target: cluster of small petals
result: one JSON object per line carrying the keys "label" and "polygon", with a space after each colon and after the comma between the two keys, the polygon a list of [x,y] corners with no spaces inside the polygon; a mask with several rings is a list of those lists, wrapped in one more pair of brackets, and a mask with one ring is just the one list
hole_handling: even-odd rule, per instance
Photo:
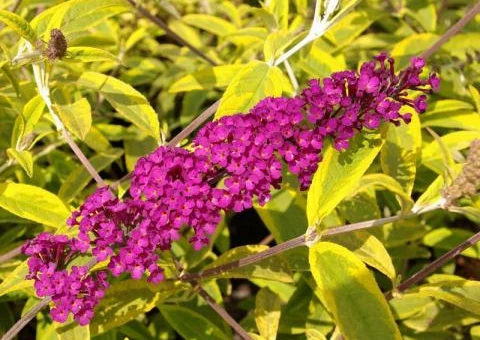
{"label": "cluster of small petals", "polygon": [[69,272],[65,267],[69,261],[79,254],[75,246],[76,240],[63,235],[54,235],[47,233],[42,233],[32,240],[26,243],[22,249],[24,253],[30,256],[28,260],[29,273],[26,278],[34,280],[34,287],[39,297],[50,296],[54,305],[50,312],[54,321],[63,322],[67,320],[69,313],[73,314],[75,320],[81,325],[88,325],[94,314],[93,309],[104,295],[104,291],[108,288],[107,273],[103,271],[89,273],[86,266],[73,266]]}
{"label": "cluster of small petals", "polygon": [[[62,269],[74,254],[91,251],[98,261],[110,259],[107,270],[115,277],[128,272],[133,279],[140,279],[146,275],[149,282],[158,283],[164,279],[163,269],[158,266],[158,252],[169,249],[174,241],[179,239],[182,226],[188,226],[194,230],[194,235],[190,240],[196,250],[209,243],[208,235],[213,233],[221,218],[221,210],[239,212],[252,207],[255,199],[261,206],[270,200],[272,188],[280,188],[283,166],[298,177],[301,191],[307,189],[322,157],[321,153],[326,139],[330,139],[337,150],[345,150],[356,133],[364,129],[377,129],[383,121],[398,125],[402,120],[408,124],[412,115],[408,113],[401,114],[400,109],[407,104],[421,114],[426,108],[426,94],[439,88],[439,79],[434,73],[426,79],[421,78],[425,62],[420,58],[413,58],[408,68],[396,74],[393,59],[381,53],[372,61],[364,63],[358,72],[352,71],[337,72],[322,80],[311,80],[301,94],[293,98],[265,98],[247,113],[223,117],[202,127],[194,139],[191,150],[162,146],[150,154],[139,159],[134,169],[128,198],[118,199],[112,195],[107,187],[98,189],[67,221],[69,226],[79,226],[79,235],[73,239],[43,233],[25,247],[24,252],[30,256],[28,279],[34,279],[38,296],[51,296],[56,306],[50,312],[56,321],[64,321],[71,311],[79,323],[86,325],[93,315],[93,310],[108,285],[106,271],[88,275],[86,267],[73,267],[70,273]],[[408,97],[410,90],[426,93],[414,98]]]}
{"label": "cluster of small petals", "polygon": [[323,83],[318,80],[312,80],[302,94],[306,104],[307,118],[310,122],[320,127],[320,132],[324,137],[328,136],[334,140],[334,147],[339,150],[348,149],[349,141],[362,128],[375,129],[379,127],[382,122],[390,122],[398,125],[402,119],[406,123],[410,122],[411,113],[400,114],[400,109],[405,105],[412,107],[419,113],[423,113],[426,109],[426,95],[421,95],[414,99],[408,98],[408,90],[413,90],[429,93],[433,90],[438,90],[440,80],[436,74],[432,74],[425,80],[420,77],[426,62],[421,58],[412,58],[410,65],[397,75],[394,69],[394,60],[383,53],[372,61],[362,64],[359,72],[347,71],[334,73],[329,77],[323,79]]}
{"label": "cluster of small petals", "polygon": [[78,250],[84,252],[92,246],[92,254],[96,257],[98,261],[103,261],[113,255],[115,246],[121,245],[124,241],[124,233],[129,227],[136,222],[135,218],[139,211],[133,209],[127,204],[114,197],[110,191],[109,187],[103,187],[98,189],[91,195],[86,200],[79,210],[73,212],[67,223],[70,227],[78,226],[79,230],[75,245]]}

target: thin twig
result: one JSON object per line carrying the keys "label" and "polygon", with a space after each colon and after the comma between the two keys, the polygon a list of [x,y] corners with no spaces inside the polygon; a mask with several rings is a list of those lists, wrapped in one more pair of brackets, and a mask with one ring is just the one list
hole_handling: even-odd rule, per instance
{"label": "thin twig", "polygon": [[21,4],[21,0],[16,0],[11,9],[9,10],[12,12],[16,12],[18,8],[19,8]]}
{"label": "thin twig", "polygon": [[410,218],[437,209],[441,208],[440,203],[434,203],[415,213],[400,215],[355,223],[332,228],[325,230],[319,234],[314,228],[307,237],[303,235],[272,247],[266,250],[246,257],[195,273],[186,273],[179,278],[184,282],[196,281],[223,273],[233,269],[237,269],[260,261],[270,257],[303,245],[311,245],[330,236],[366,229],[382,225],[403,219]]}
{"label": "thin twig", "polygon": [[159,18],[153,15],[145,8],[141,6],[134,0],[127,0],[133,7],[137,9],[139,13],[159,27],[164,30],[166,34],[179,43],[190,49],[194,53],[209,63],[214,66],[219,64],[216,62],[190,43],[171,30],[166,23]]}
{"label": "thin twig", "polygon": [[97,183],[100,186],[105,186],[105,183],[99,174],[78,146],[71,137],[67,130],[65,128],[60,131],[74,153],[80,161],[87,171]]}
{"label": "thin twig", "polygon": [[479,1],[469,10],[468,10],[466,14],[454,25],[444,34],[439,38],[437,42],[433,44],[430,48],[421,54],[421,57],[427,59],[435,52],[448,40],[453,36],[459,32],[462,28],[480,12],[480,1]]}
{"label": "thin twig", "polygon": [[1,264],[8,261],[13,258],[21,254],[21,249],[23,245],[23,244],[13,249],[8,252],[1,255],[0,256],[0,264]]}
{"label": "thin twig", "polygon": [[46,297],[33,307],[4,334],[0,340],[10,340],[14,338],[20,331],[22,329],[35,317],[38,312],[49,304],[51,300],[51,297]]}
{"label": "thin twig", "polygon": [[216,313],[231,326],[240,337],[245,340],[252,340],[248,333],[244,330],[240,324],[230,316],[224,308],[217,304],[213,298],[200,286],[198,286],[199,294]]}
{"label": "thin twig", "polygon": [[287,59],[286,61],[285,59],[284,65],[288,76],[291,82],[292,86],[294,90],[294,94],[296,95],[298,91],[299,87],[299,85],[292,67]]}
{"label": "thin twig", "polygon": [[268,235],[257,244],[263,245],[267,245],[274,240],[274,236],[271,234]]}
{"label": "thin twig", "polygon": [[194,273],[186,273],[178,278],[184,282],[197,281],[204,278],[214,276],[230,270],[240,268],[260,261],[270,257],[284,252],[284,251],[292,249],[305,244],[306,239],[304,235],[298,237],[277,245],[266,250],[228,263]]}
{"label": "thin twig", "polygon": [[474,245],[480,241],[480,231],[474,235],[458,245],[429,264],[419,271],[404,281],[400,284],[393,290],[387,293],[386,294],[386,298],[390,300],[393,298],[396,292],[400,293],[408,289],[412,286],[420,282],[432,273],[465,250]]}
{"label": "thin twig", "polygon": [[220,100],[218,100],[209,107],[204,111],[196,118],[184,129],[173,138],[166,144],[169,146],[175,146],[188,136],[194,131],[215,113],[220,103]]}

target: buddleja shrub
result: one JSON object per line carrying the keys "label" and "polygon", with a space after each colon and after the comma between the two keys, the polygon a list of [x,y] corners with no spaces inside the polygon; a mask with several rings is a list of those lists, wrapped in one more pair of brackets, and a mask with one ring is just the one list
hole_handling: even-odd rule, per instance
{"label": "buddleja shrub", "polygon": [[[108,1],[72,0],[43,8],[33,17],[34,4],[15,2],[13,11],[1,10],[3,53],[0,99],[5,118],[5,164],[1,166],[0,215],[4,225],[0,295],[5,296],[1,306],[7,316],[2,325],[7,340],[13,337],[36,315],[36,338],[175,338],[175,334],[187,339],[231,339],[234,331],[244,339],[339,339],[462,338],[468,332],[477,337],[480,305],[474,267],[478,262],[478,210],[480,117],[480,96],[473,85],[478,79],[476,51],[469,44],[478,34],[475,20],[454,37],[451,30],[439,39],[458,10],[436,2],[386,3],[347,1],[306,2],[270,1],[259,6],[218,2],[146,4],[123,0]],[[273,248],[262,244],[230,247],[229,218],[254,208],[272,236]],[[258,291],[239,304],[231,302],[238,289],[232,279],[243,279]],[[182,129],[202,108],[221,98],[169,143],[164,141]],[[479,11],[478,4],[465,13],[464,25]],[[442,43],[446,50],[433,55],[428,67],[425,61]],[[446,262],[464,250],[455,266]],[[20,336],[33,338],[33,330],[24,329]],[[26,314],[13,326],[22,305]],[[215,113],[214,121],[201,123]],[[469,154],[460,153],[471,144]],[[436,40],[437,44],[420,56]]]}

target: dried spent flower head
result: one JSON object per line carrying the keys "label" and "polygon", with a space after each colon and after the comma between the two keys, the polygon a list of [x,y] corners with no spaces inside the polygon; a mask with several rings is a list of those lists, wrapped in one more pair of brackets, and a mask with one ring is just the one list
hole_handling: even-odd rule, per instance
{"label": "dried spent flower head", "polygon": [[453,183],[444,190],[443,195],[446,200],[445,206],[448,207],[456,204],[456,201],[460,198],[466,196],[474,196],[477,192],[477,190],[480,186],[480,139],[475,139],[471,144],[466,163],[464,165],[461,173],[458,177],[454,179]]}
{"label": "dried spent flower head", "polygon": [[66,55],[67,51],[67,42],[65,37],[60,29],[52,29],[50,32],[50,39],[47,47],[43,53],[48,59],[52,61],[56,59],[62,59]]}

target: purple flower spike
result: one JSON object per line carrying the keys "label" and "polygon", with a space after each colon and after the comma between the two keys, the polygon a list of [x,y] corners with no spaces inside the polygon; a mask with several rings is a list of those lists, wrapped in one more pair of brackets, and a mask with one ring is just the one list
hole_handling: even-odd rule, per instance
{"label": "purple flower spike", "polygon": [[[209,244],[209,238],[220,221],[222,211],[240,212],[251,207],[255,200],[262,206],[271,199],[271,190],[279,188],[282,182],[282,173],[287,170],[297,176],[301,191],[308,188],[322,158],[321,152],[326,139],[332,141],[333,147],[340,151],[346,150],[356,133],[365,129],[377,129],[384,121],[397,125],[410,122],[412,113],[401,113],[402,106],[410,106],[419,114],[427,109],[426,94],[438,90],[441,82],[435,73],[424,80],[421,76],[426,62],[421,58],[412,58],[410,65],[403,71],[395,73],[394,60],[382,52],[371,61],[362,64],[359,72],[349,70],[335,73],[322,80],[311,80],[301,94],[293,98],[264,98],[246,114],[237,114],[220,118],[203,126],[193,140],[191,150],[174,147],[161,146],[150,154],[139,159],[134,169],[128,198],[118,199],[112,195],[107,187],[97,189],[67,221],[68,226],[78,226],[79,232],[76,238],[42,233],[23,247],[23,252],[30,256],[28,262],[29,272],[26,278],[35,280],[34,285],[38,296],[51,296],[54,306],[51,310],[51,317],[56,321],[65,322],[71,312],[78,324],[87,325],[94,315],[93,311],[108,287],[108,271],[115,277],[127,273],[134,279],[146,278],[150,283],[160,283],[164,278],[164,271],[158,264],[160,258],[158,252],[170,249],[173,242],[179,239],[184,226],[190,227],[195,233],[190,239],[193,249],[198,250]],[[90,251],[97,261],[108,261],[107,270],[90,273],[87,267],[72,267],[69,272],[66,267],[74,257]],[[424,92],[417,97],[410,97],[412,91]]]}

